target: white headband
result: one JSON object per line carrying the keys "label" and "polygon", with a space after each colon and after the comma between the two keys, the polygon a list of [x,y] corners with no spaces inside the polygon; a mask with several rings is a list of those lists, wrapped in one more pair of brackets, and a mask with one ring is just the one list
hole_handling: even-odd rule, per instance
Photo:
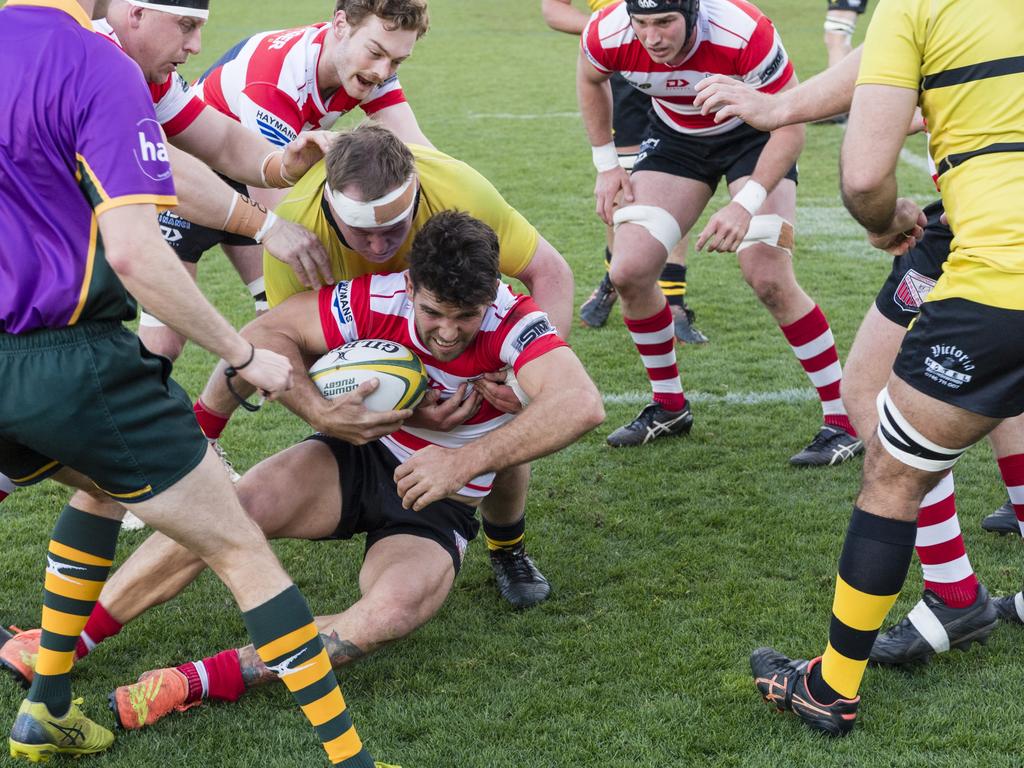
{"label": "white headband", "polygon": [[348,226],[358,228],[380,228],[395,225],[409,216],[413,210],[416,198],[415,176],[410,174],[404,184],[387,194],[377,199],[369,201],[358,201],[348,197],[339,191],[332,190],[329,184],[325,184],[325,191],[332,207],[342,221]]}
{"label": "white headband", "polygon": [[130,5],[154,10],[181,16],[200,18],[206,20],[209,16],[209,10],[179,5],[163,4],[156,2],[146,2],[142,0],[126,0]]}

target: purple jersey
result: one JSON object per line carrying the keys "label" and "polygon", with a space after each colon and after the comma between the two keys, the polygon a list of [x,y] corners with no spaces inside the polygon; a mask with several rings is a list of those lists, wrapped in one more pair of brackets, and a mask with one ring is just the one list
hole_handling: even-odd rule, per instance
{"label": "purple jersey", "polygon": [[153,204],[163,208],[176,203],[167,152],[149,91],[136,64],[114,45],[93,32],[89,19],[75,0],[9,0],[0,13],[0,82],[18,85],[0,89],[0,268],[0,332],[18,334],[41,328],[59,328],[83,321],[130,319],[136,310],[132,299],[106,261],[96,218],[106,210],[122,205]]}

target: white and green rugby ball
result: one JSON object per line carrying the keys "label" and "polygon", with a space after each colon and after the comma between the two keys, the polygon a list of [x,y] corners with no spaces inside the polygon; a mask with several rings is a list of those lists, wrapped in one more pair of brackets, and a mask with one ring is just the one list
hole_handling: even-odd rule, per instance
{"label": "white and green rugby ball", "polygon": [[414,408],[424,396],[428,387],[428,378],[422,362],[410,349],[400,343],[381,339],[365,339],[348,343],[325,354],[309,369],[309,375],[325,398],[332,399],[343,396],[354,391],[364,382],[374,378],[379,380],[379,386],[363,402],[367,409],[378,412]]}

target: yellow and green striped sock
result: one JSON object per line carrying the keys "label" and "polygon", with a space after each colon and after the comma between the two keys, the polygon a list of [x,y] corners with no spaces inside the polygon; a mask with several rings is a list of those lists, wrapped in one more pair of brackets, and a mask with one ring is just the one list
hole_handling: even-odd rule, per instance
{"label": "yellow and green striped sock", "polygon": [[349,768],[374,768],[374,762],[358,736],[307,603],[297,587],[293,585],[263,604],[243,613],[243,618],[258,654],[269,669],[276,673],[292,693],[306,716],[314,727],[333,765]]}
{"label": "yellow and green striped sock", "polygon": [[69,673],[73,663],[76,644],[107,578],[115,552],[120,522],[89,514],[68,505],[62,510],[48,547],[39,653],[32,685],[28,694],[29,701],[45,703],[52,714],[63,715],[70,705],[71,693]]}

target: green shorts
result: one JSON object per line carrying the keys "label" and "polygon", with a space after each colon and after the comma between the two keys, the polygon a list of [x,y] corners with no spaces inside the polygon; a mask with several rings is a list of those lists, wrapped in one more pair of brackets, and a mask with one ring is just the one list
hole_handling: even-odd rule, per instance
{"label": "green shorts", "polygon": [[195,420],[188,394],[170,377],[171,362],[146,350],[136,335],[117,322],[100,322],[17,335],[0,335],[0,471],[20,486],[35,484],[66,466],[90,478],[101,491],[124,503],[143,501],[169,488],[198,465],[209,447]]}

